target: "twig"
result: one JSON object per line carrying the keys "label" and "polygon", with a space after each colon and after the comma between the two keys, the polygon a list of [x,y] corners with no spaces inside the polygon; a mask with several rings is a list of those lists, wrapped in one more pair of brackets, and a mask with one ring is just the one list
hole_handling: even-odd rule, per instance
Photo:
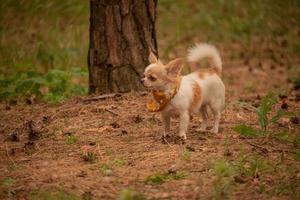
{"label": "twig", "polygon": [[165,137],[162,138],[163,142],[165,142],[169,147],[173,148],[171,144],[169,143]]}
{"label": "twig", "polygon": [[189,172],[196,173],[201,173],[209,170],[207,169],[202,169],[198,170],[193,170]]}
{"label": "twig", "polygon": [[268,153],[268,149],[264,147],[259,146],[255,144],[250,143],[247,139],[245,141],[250,145],[258,149],[263,153],[265,154]]}
{"label": "twig", "polygon": [[83,102],[93,101],[106,99],[109,98],[114,97],[118,97],[122,95],[119,93],[113,93],[111,94],[105,94],[89,98],[85,99],[83,99]]}
{"label": "twig", "polygon": [[119,116],[119,114],[107,108],[103,109],[108,112],[109,112],[114,115]]}

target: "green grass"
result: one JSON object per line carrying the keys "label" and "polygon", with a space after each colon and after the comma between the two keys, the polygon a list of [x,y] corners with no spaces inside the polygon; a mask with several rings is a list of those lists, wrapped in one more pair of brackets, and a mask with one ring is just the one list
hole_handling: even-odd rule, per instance
{"label": "green grass", "polygon": [[13,179],[9,177],[7,177],[1,180],[0,181],[0,198],[1,198],[5,196],[9,196],[9,197],[15,194],[15,189],[14,191],[13,186],[16,181]]}
{"label": "green grass", "polygon": [[211,172],[216,177],[214,178],[211,192],[204,198],[207,199],[230,199],[231,193],[233,189],[234,184],[234,180],[233,177],[236,173],[236,171],[234,165],[225,159],[218,159],[212,164],[211,168]]}
{"label": "green grass", "polygon": [[88,27],[89,5],[88,1],[74,0],[67,0],[63,1],[55,0],[34,0],[30,1],[22,0],[3,0],[0,6],[0,20],[1,26],[0,33],[0,58],[1,74],[12,74],[16,72],[25,72],[28,70],[36,70],[40,72],[46,72],[50,69],[55,68],[66,70],[75,67],[86,67],[86,60],[88,45]]}
{"label": "green grass", "polygon": [[[288,187],[285,182],[281,181],[280,177],[286,177],[286,170],[282,169],[287,166],[283,162],[282,157],[278,163],[269,161],[268,159],[262,156],[255,154],[246,154],[242,152],[236,160],[229,160],[224,158],[218,159],[212,163],[211,168],[211,172],[214,176],[213,181],[213,186],[211,192],[207,195],[205,199],[231,199],[233,191],[241,185],[247,184],[247,182],[259,181],[258,186],[257,193],[266,193],[271,196],[279,195],[278,189],[282,187],[289,188],[288,190],[280,193],[288,192],[292,193],[296,191],[294,186]],[[274,176],[273,183],[269,186],[268,193],[264,188],[266,183],[269,181],[269,176]],[[277,194],[270,192],[272,190],[278,192]],[[290,192],[291,187],[293,189]],[[277,167],[279,169],[276,171]]]}
{"label": "green grass", "polygon": [[71,193],[64,190],[64,189],[60,189],[56,191],[48,191],[44,190],[36,191],[31,192],[28,197],[29,200],[78,200],[83,199]]}
{"label": "green grass", "polygon": [[77,137],[74,135],[69,135],[68,137],[67,135],[66,143],[70,145],[74,144],[78,141],[78,137]]}
{"label": "green grass", "polygon": [[[211,1],[207,0],[199,1],[183,1],[161,0],[159,2],[158,25],[158,38],[164,38],[163,45],[167,45],[163,49],[163,56],[168,56],[174,47],[183,43],[190,43],[195,38],[199,41],[209,41],[215,43],[223,43],[237,41],[241,44],[247,46],[251,39],[257,37],[264,37],[264,40],[274,41],[274,36],[282,36],[288,40],[291,44],[295,44],[297,36],[289,27],[299,27],[300,15],[298,11],[299,1],[295,0],[282,1],[278,0],[269,0],[265,1],[255,0],[251,1],[233,0],[219,0]],[[298,46],[294,45],[290,47],[292,52],[298,52]]]}
{"label": "green grass", "polygon": [[87,153],[83,153],[81,156],[84,161],[91,164],[95,162],[96,158],[96,154],[93,152],[85,152]]}
{"label": "green grass", "polygon": [[[86,86],[82,86],[78,81],[84,79],[87,74],[87,72],[82,69],[78,68],[74,68],[69,72],[57,69],[53,69],[49,70],[46,74],[39,73],[35,71],[28,71],[23,73],[19,72],[11,76],[7,77],[0,76],[0,100],[7,100],[5,101],[16,100],[29,99],[33,101],[38,100],[42,100],[50,102],[58,102],[63,100],[74,95],[82,95],[87,93],[87,89]],[[76,77],[77,81],[72,81]]]}
{"label": "green grass", "polygon": [[174,172],[167,172],[165,173],[157,172],[147,177],[145,181],[147,183],[157,184],[161,184],[167,181],[172,180],[179,180],[185,178],[187,174],[185,172],[181,171],[178,171]]}
{"label": "green grass", "polygon": [[275,114],[271,115],[272,110],[274,110],[275,106],[278,101],[277,97],[273,93],[269,93],[269,94],[263,97],[262,98],[260,104],[257,108],[249,104],[244,103],[242,106],[246,106],[251,109],[257,114],[258,122],[260,129],[256,129],[252,127],[245,124],[241,124],[237,125],[233,128],[233,130],[243,136],[248,137],[261,137],[270,136],[270,132],[268,132],[268,129],[271,124],[275,124],[280,118],[285,117],[290,117],[295,115],[294,113],[290,112],[288,112],[282,109],[278,109],[275,113]]}
{"label": "green grass", "polygon": [[123,189],[120,193],[117,199],[118,200],[142,200],[146,199],[144,195],[135,191],[134,191],[130,189]]}
{"label": "green grass", "polygon": [[[1,100],[8,100],[13,99],[20,100],[35,97],[46,101],[55,102],[63,100],[73,95],[79,95],[86,94],[87,90],[87,53],[88,47],[89,5],[89,1],[73,0],[60,1],[58,0],[34,0],[30,1],[22,0],[3,0],[0,5],[0,86]],[[43,95],[40,91],[41,87],[48,87],[49,92]],[[78,76],[78,72],[84,72]]]}
{"label": "green grass", "polygon": [[124,165],[125,165],[125,160],[121,157],[115,157],[114,159],[110,158],[110,160],[106,163],[102,163],[99,168],[101,173],[101,174],[105,175],[109,175],[108,176],[113,174],[113,170],[118,167],[120,167]]}

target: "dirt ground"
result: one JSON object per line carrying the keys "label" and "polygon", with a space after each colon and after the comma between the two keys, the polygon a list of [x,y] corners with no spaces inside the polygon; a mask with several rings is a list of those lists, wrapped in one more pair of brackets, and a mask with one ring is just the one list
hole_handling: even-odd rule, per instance
{"label": "dirt ground", "polygon": [[[300,115],[299,90],[294,90],[288,79],[288,65],[300,65],[299,58],[294,58],[285,52],[276,51],[281,45],[272,47],[279,59],[273,60],[268,57],[268,49],[261,48],[254,54],[239,51],[240,47],[234,44],[230,47],[219,47],[224,58],[223,77],[226,87],[226,100],[227,106],[222,115],[220,134],[201,133],[197,130],[201,122],[200,116],[194,115],[191,121],[186,143],[182,145],[176,141],[175,135],[178,129],[178,120],[173,120],[172,127],[174,134],[166,143],[162,142],[161,137],[163,129],[159,114],[146,112],[146,102],[151,96],[145,92],[124,94],[102,100],[89,101],[87,97],[77,97],[60,104],[51,105],[44,103],[35,103],[30,105],[22,103],[14,104],[0,103],[0,180],[9,179],[11,183],[1,187],[0,199],[30,199],[35,192],[44,191],[55,191],[61,188],[66,191],[84,199],[116,199],[122,190],[126,188],[143,194],[148,199],[296,199],[300,192],[300,162],[294,159],[294,147],[292,143],[279,141],[273,138],[247,139],[234,132],[232,128],[241,123],[258,127],[256,114],[252,111],[230,103],[241,100],[254,105],[259,104],[260,98],[269,91],[284,91],[288,98],[278,100],[276,108],[282,107],[283,101],[288,105],[287,110]],[[256,173],[255,177],[250,176],[243,180],[235,178],[230,186],[225,186],[216,173],[213,166],[217,160],[223,159],[233,162],[239,160],[242,155],[254,155],[279,166],[276,172],[263,171]],[[293,136],[300,136],[300,124],[292,123],[287,117],[268,128],[271,133],[286,131]],[[173,173],[179,171],[186,175],[178,180],[169,178],[162,183],[152,183],[148,181],[150,176],[156,173]],[[283,185],[289,188],[279,192],[276,188]],[[236,57],[229,56],[229,52],[236,51]]]}

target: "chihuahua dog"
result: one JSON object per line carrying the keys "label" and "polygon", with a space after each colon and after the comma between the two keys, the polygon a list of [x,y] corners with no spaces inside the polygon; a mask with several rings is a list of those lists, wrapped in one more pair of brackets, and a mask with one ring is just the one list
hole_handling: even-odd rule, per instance
{"label": "chihuahua dog", "polygon": [[150,51],[149,60],[150,64],[145,68],[144,76],[141,81],[145,87],[151,90],[154,98],[147,106],[149,111],[156,112],[161,111],[162,119],[164,127],[164,132],[163,137],[169,136],[170,128],[170,119],[175,116],[179,116],[180,120],[179,131],[179,137],[186,141],[186,132],[187,132],[191,114],[200,110],[203,120],[199,131],[205,132],[207,128],[207,124],[208,116],[207,109],[210,108],[214,117],[214,124],[210,132],[214,133],[218,133],[221,114],[225,101],[225,87],[220,77],[222,70],[222,63],[219,52],[214,46],[207,44],[197,44],[188,50],[187,61],[192,66],[196,66],[199,61],[205,58],[209,59],[210,68],[204,69],[200,69],[182,77],[181,72],[184,60],[180,58],[176,58],[165,65]]}

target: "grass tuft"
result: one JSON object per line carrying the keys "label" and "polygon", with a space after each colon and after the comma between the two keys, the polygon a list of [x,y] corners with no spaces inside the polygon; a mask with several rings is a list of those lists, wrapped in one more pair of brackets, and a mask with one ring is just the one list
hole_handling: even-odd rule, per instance
{"label": "grass tuft", "polygon": [[123,189],[120,193],[117,199],[120,200],[142,200],[146,199],[144,195],[140,193],[134,191],[130,189]]}
{"label": "grass tuft", "polygon": [[171,172],[163,173],[157,172],[147,177],[145,181],[146,183],[161,184],[169,180],[180,180],[185,178],[187,174],[185,172],[181,171],[177,171],[175,172]]}

